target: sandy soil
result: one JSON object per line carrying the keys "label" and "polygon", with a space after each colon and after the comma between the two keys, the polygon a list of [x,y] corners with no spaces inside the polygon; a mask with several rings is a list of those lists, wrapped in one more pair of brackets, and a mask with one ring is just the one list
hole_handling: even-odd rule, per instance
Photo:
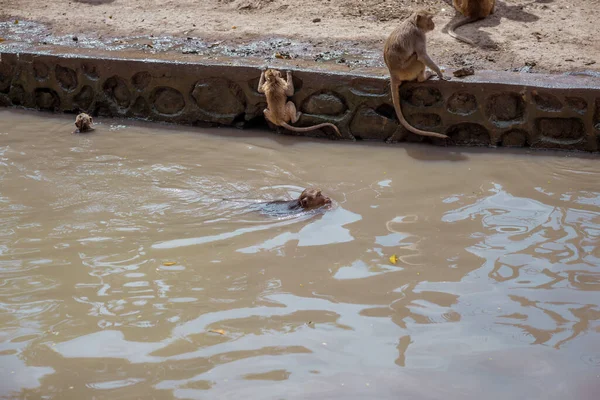
{"label": "sandy soil", "polygon": [[[278,56],[348,64],[349,68],[382,65],[381,48],[390,31],[415,8],[426,7],[436,13],[436,30],[430,36],[429,45],[431,56],[443,66],[454,68],[471,65],[478,69],[513,70],[523,69],[538,72],[555,72],[585,70],[600,70],[600,42],[598,38],[598,21],[600,17],[600,0],[498,0],[496,13],[489,18],[458,30],[461,34],[476,40],[475,48],[459,42],[444,33],[446,24],[457,17],[448,0],[166,0],[57,0],[42,2],[38,0],[0,0],[0,35],[7,39],[0,46],[6,46],[21,41],[52,43],[73,46],[108,46],[117,42],[123,48],[129,45],[151,51],[180,51],[196,54],[223,53],[269,59]],[[26,25],[37,21],[44,25]],[[147,43],[139,42],[145,38],[152,41]]]}

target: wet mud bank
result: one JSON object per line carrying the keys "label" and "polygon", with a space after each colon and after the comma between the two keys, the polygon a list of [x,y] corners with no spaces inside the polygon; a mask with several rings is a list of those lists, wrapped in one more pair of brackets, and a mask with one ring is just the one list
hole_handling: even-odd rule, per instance
{"label": "wet mud bank", "polygon": [[[474,76],[442,82],[435,80],[420,84],[411,83],[401,86],[402,107],[408,121],[415,127],[447,134],[450,140],[421,137],[408,132],[398,124],[391,101],[388,78],[381,69],[358,73],[291,68],[296,91],[291,99],[303,113],[297,127],[324,122],[336,123],[346,140],[374,140],[421,141],[439,145],[480,146],[507,146],[573,150],[596,152],[600,149],[600,78],[591,76],[545,75],[479,71]],[[0,106],[17,106],[55,112],[87,112],[95,116],[124,117],[192,125],[220,125],[240,127],[267,126],[262,112],[266,105],[264,96],[256,91],[262,66],[258,65],[210,61],[152,60],[123,57],[100,57],[62,53],[28,53],[2,52],[0,64]],[[332,132],[323,130],[310,132],[302,135],[335,139]],[[286,130],[278,130],[285,134],[300,135]],[[276,68],[286,70],[284,63]]]}

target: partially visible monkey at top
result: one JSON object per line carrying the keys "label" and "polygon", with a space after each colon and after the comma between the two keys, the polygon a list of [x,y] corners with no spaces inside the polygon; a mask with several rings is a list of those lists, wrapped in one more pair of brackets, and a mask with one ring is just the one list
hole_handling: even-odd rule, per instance
{"label": "partially visible monkey at top", "polygon": [[72,133],[83,133],[88,132],[94,130],[94,129],[93,125],[92,127],[93,119],[91,116],[86,113],[81,113],[77,115],[75,122],[76,130]]}
{"label": "partially visible monkey at top", "polygon": [[280,71],[272,69],[268,69],[262,72],[257,89],[259,93],[264,93],[267,101],[267,108],[263,110],[266,119],[275,125],[283,127],[291,131],[298,132],[306,132],[316,130],[325,127],[330,127],[335,130],[337,136],[341,137],[341,134],[336,126],[330,123],[323,123],[308,127],[295,127],[288,124],[297,122],[301,115],[301,112],[297,112],[293,102],[287,101],[287,97],[293,96],[294,90],[291,71],[287,71],[287,79],[283,79]]}
{"label": "partially visible monkey at top", "polygon": [[[446,80],[440,69],[429,56],[426,49],[426,33],[433,31],[435,27],[432,14],[424,10],[415,12],[402,22],[390,35],[384,44],[384,60],[390,73],[392,98],[396,114],[401,124],[409,131],[419,135],[442,138],[448,138],[446,135],[434,132],[417,129],[409,124],[402,113],[399,92],[399,88],[404,81],[413,81],[424,82],[433,76],[432,72],[426,70],[426,66],[435,72],[440,80]],[[394,141],[394,135],[387,140]]]}
{"label": "partially visible monkey at top", "polygon": [[474,46],[473,41],[455,33],[455,29],[466,24],[474,22],[487,17],[494,13],[495,5],[495,0],[453,0],[453,5],[456,10],[466,17],[452,24],[448,30],[450,36],[456,39]]}

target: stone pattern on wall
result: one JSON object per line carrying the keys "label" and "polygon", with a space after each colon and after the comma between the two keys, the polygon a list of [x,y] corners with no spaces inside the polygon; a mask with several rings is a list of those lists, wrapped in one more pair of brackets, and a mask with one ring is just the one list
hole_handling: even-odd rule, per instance
{"label": "stone pattern on wall", "polygon": [[[527,84],[509,84],[453,80],[445,82],[406,83],[401,88],[402,109],[408,121],[415,127],[447,134],[451,140],[423,137],[412,134],[398,124],[392,104],[388,78],[304,71],[292,71],[296,92],[291,99],[303,113],[296,126],[306,126],[329,121],[338,126],[346,140],[406,141],[467,146],[506,146],[598,151],[600,147],[600,90],[596,88],[582,89],[548,88]],[[256,91],[261,70],[253,67],[114,59],[94,59],[84,57],[2,53],[0,65],[0,106],[17,106],[57,112],[87,112],[94,116],[123,117],[197,125],[227,125],[239,127],[266,125],[262,112],[266,105],[264,96]],[[336,139],[331,130],[319,130],[301,134],[269,126],[283,133]]]}

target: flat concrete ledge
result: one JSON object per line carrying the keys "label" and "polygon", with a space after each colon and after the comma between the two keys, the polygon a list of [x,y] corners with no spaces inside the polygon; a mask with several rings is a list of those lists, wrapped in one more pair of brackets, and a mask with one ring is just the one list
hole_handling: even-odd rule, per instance
{"label": "flat concrete ledge", "polygon": [[[408,83],[401,87],[402,107],[408,121],[416,127],[450,135],[450,141],[421,137],[408,132],[397,123],[389,91],[389,80],[381,68],[363,74],[288,68],[293,71],[296,93],[291,99],[303,113],[297,127],[323,122],[332,122],[338,126],[345,139],[384,141],[392,137],[400,141],[419,141],[442,145],[479,146],[508,146],[576,150],[596,152],[600,149],[600,78],[591,76],[542,75],[479,71],[474,76],[442,82],[434,80],[423,83]],[[266,126],[262,112],[266,105],[264,96],[256,91],[261,69],[258,65],[238,65],[207,60],[153,60],[131,57],[95,57],[91,55],[47,53],[20,53],[2,52],[0,56],[0,106],[16,106],[58,112],[74,112],[85,111],[93,115],[133,118],[193,125]],[[312,131],[307,136],[334,138],[330,131]],[[280,129],[282,133],[299,135]],[[284,71],[286,66],[275,66]]]}

